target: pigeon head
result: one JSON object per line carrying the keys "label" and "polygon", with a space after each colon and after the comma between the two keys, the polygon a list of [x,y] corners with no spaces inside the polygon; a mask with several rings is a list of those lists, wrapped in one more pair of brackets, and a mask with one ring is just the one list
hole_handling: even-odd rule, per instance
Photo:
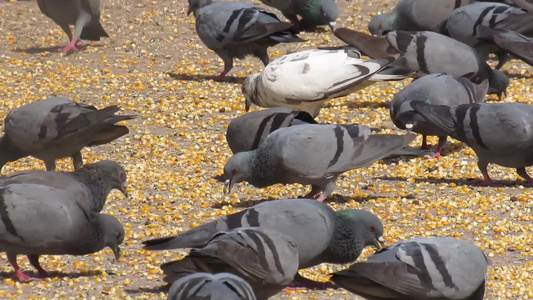
{"label": "pigeon head", "polygon": [[489,79],[489,94],[496,94],[501,101],[502,98],[502,94],[505,98],[506,96],[506,90],[509,85],[509,78],[502,72],[498,70],[491,70],[490,76]]}
{"label": "pigeon head", "polygon": [[226,164],[224,168],[224,191],[229,194],[234,183],[238,183],[244,181],[248,181],[251,176],[251,171],[249,165],[250,160],[252,151],[248,151],[246,152],[240,152],[234,155]]}
{"label": "pigeon head", "polygon": [[125,232],[123,227],[121,223],[113,216],[105,214],[98,214],[98,220],[100,228],[103,233],[103,237],[104,245],[110,248],[113,252],[117,261],[120,257],[120,250],[119,246],[123,241],[125,237]]}
{"label": "pigeon head", "polygon": [[317,23],[320,24],[327,24],[330,28],[332,32],[336,29],[336,20],[338,17],[339,13],[337,4],[332,0],[330,1],[322,1],[322,5],[321,5]]}
{"label": "pigeon head", "polygon": [[125,184],[127,179],[125,170],[121,165],[113,161],[104,160],[99,162],[84,165],[83,169],[94,172],[96,172],[107,181],[112,189],[117,189],[122,192],[125,197],[129,197]]}
{"label": "pigeon head", "polygon": [[26,156],[28,155],[22,152],[5,136],[0,138],[0,171],[6,163],[14,161]]}
{"label": "pigeon head", "polygon": [[373,35],[377,36],[381,36],[385,35],[389,32],[395,30],[394,25],[394,19],[392,15],[390,14],[380,14],[382,15],[377,15],[373,17],[368,26],[369,32]]}
{"label": "pigeon head", "polygon": [[252,104],[259,105],[260,103],[258,96],[257,82],[258,82],[260,74],[258,73],[247,77],[242,86],[242,93],[244,94],[245,98],[245,110],[248,112]]}
{"label": "pigeon head", "polygon": [[189,6],[188,8],[187,15],[190,15],[191,12],[194,12],[199,9],[212,3],[214,1],[210,0],[188,0]]}
{"label": "pigeon head", "polygon": [[345,220],[349,220],[348,224],[352,225],[357,235],[357,238],[364,242],[364,246],[374,246],[378,249],[382,248],[384,244],[383,231],[383,225],[379,218],[375,215],[367,211],[358,209],[352,209],[348,210],[342,210],[337,212],[338,217]]}

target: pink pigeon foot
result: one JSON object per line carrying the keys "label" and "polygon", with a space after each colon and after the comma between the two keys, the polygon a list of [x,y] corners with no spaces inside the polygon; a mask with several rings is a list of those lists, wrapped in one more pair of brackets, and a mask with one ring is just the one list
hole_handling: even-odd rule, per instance
{"label": "pink pigeon foot", "polygon": [[439,159],[441,156],[440,151],[438,151],[433,154],[434,155],[424,157],[423,159]]}
{"label": "pink pigeon foot", "polygon": [[[81,48],[81,46],[78,45],[78,43],[80,40],[76,38],[73,38],[69,44],[64,48],[59,50],[66,54],[70,53],[71,52],[76,52],[80,50]],[[79,46],[80,48],[78,48]]]}
{"label": "pink pigeon foot", "polygon": [[225,81],[227,72],[223,72],[217,76],[216,76],[211,79],[217,82],[221,82]]}
{"label": "pink pigeon foot", "polygon": [[23,273],[20,269],[16,271],[16,275],[19,282],[23,282],[35,280],[33,281],[40,281],[41,279],[36,277],[32,277],[24,273]]}
{"label": "pink pigeon foot", "polygon": [[319,202],[322,202],[328,197],[322,194],[317,198],[318,203]]}

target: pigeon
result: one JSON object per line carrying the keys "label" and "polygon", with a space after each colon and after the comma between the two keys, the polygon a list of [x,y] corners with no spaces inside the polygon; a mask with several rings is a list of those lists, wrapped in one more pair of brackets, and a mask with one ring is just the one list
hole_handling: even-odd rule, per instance
{"label": "pigeon", "polygon": [[182,248],[203,248],[217,232],[242,227],[246,228],[257,227],[276,231],[293,239],[298,247],[298,264],[300,269],[308,268],[323,263],[331,263],[342,264],[354,262],[366,246],[373,246],[380,249],[384,241],[383,236],[383,225],[377,216],[364,210],[354,209],[334,211],[330,206],[312,199],[291,199],[287,200],[276,200],[260,203],[240,212],[225,216],[211,222],[192,229],[177,236],[150,240],[143,242],[145,250],[162,250]]}
{"label": "pigeon", "polygon": [[[332,31],[335,30],[337,20],[339,13],[339,9],[335,0],[260,0],[264,4],[275,8],[281,11],[283,15],[293,23],[299,29],[313,29],[317,26],[324,25],[328,25]],[[300,16],[300,21],[298,18]]]}
{"label": "pigeon", "polygon": [[454,9],[475,2],[472,0],[401,0],[392,12],[374,16],[368,26],[369,32],[374,35],[380,36],[385,35],[389,32],[398,30],[409,31],[434,31],[439,23],[448,18],[452,13]]}
{"label": "pigeon", "polygon": [[125,186],[126,178],[126,173],[122,166],[115,162],[111,161],[101,161],[94,163],[85,165],[81,168],[72,172],[47,171],[39,170],[30,170],[13,173],[5,177],[0,177],[0,187],[7,186],[13,184],[37,184],[64,190],[72,194],[79,204],[88,210],[96,212],[102,211],[108,195],[113,189],[117,189],[122,192],[128,198],[128,193]]}
{"label": "pigeon", "polygon": [[356,263],[346,269],[332,274],[331,280],[341,287],[364,298],[376,300],[381,299],[411,299],[424,300],[437,299],[441,300],[448,299],[483,300],[488,261],[483,252],[475,245],[452,238],[435,237],[433,238],[418,238],[396,243],[370,256],[367,261]]}
{"label": "pigeon", "polygon": [[414,32],[398,31],[389,32],[385,37],[375,37],[345,28],[338,28],[334,33],[339,39],[360,50],[371,58],[389,57],[393,55],[399,57],[398,67],[410,69],[421,74],[444,73],[454,76],[465,77],[478,84],[489,78],[489,93],[496,93],[500,99],[509,84],[509,78],[501,71],[492,69],[479,55],[472,47],[444,35],[435,32],[425,31]]}
{"label": "pigeon", "polygon": [[[67,34],[70,44],[61,50],[66,54],[72,51],[74,52],[79,50],[78,43],[81,39],[93,41],[99,41],[101,37],[109,37],[100,22],[100,0],[37,0],[38,6],[42,13],[53,20]],[[73,36],[69,25],[75,25],[75,31]]]}
{"label": "pigeon", "polygon": [[266,66],[262,73],[253,74],[247,78],[243,84],[242,88],[246,103],[246,111],[253,104],[263,107],[286,107],[307,112],[313,117],[317,116],[324,103],[331,99],[344,96],[370,85],[378,81],[387,80],[396,80],[405,79],[405,75],[380,75],[380,71],[395,60],[391,58],[386,58],[375,60],[365,60],[361,58],[361,54],[353,47],[345,47],[334,49],[313,49],[284,55]]}
{"label": "pigeon", "polygon": [[219,81],[224,79],[227,73],[233,68],[233,58],[243,59],[246,55],[253,55],[259,58],[265,66],[270,62],[266,48],[282,43],[300,42],[304,41],[291,32],[292,24],[281,22],[274,14],[255,6],[251,2],[239,1],[214,2],[211,0],[189,0],[188,14],[193,12],[196,19],[196,30],[199,37],[206,46],[217,54],[224,62],[224,71],[214,79]]}
{"label": "pigeon", "polygon": [[101,250],[105,247],[110,247],[114,253],[117,261],[120,255],[119,246],[123,241],[125,234],[124,229],[118,220],[111,215],[101,214],[84,209],[72,195],[66,191],[43,185],[26,184],[12,184],[0,188],[0,251],[6,252],[8,260],[13,267],[19,281],[25,281],[33,278],[23,273],[16,262],[16,255],[21,254],[28,255],[30,263],[38,270],[40,276],[47,276],[46,272],[39,264],[38,259],[40,255],[83,255],[93,253]]}
{"label": "pigeon", "polygon": [[257,300],[250,285],[243,279],[235,275],[228,273],[223,273],[213,274],[200,272],[186,276],[174,282],[170,288],[167,300],[197,300],[201,299],[212,300],[223,300],[227,299],[236,300]]}
{"label": "pigeon", "polygon": [[370,128],[362,125],[328,125],[306,124],[276,130],[255,150],[237,153],[226,163],[224,170],[225,188],[228,194],[235,183],[246,181],[258,188],[266,187],[278,183],[286,184],[290,183],[311,184],[313,189],[304,197],[309,198],[321,193],[317,201],[323,201],[335,190],[335,183],[339,175],[346,171],[367,166],[406,146],[416,137],[410,134],[402,136],[396,135],[370,135]]}
{"label": "pigeon", "polygon": [[251,286],[257,299],[266,299],[276,294],[293,281],[298,269],[298,251],[296,243],[291,238],[276,231],[257,227],[255,228],[238,228],[227,231],[221,231],[215,234],[203,247],[193,249],[184,259],[163,264],[161,268],[165,274],[164,282],[173,282],[185,276],[199,272],[217,273],[228,272],[244,278]]}
{"label": "pigeon", "polygon": [[478,158],[478,166],[484,178],[480,185],[501,186],[492,181],[487,172],[487,164],[492,163],[511,168],[516,168],[517,174],[526,180],[529,185],[533,185],[533,179],[527,174],[525,167],[533,165],[533,130],[533,121],[530,117],[533,113],[533,106],[521,103],[499,103],[465,104],[453,107],[426,104],[420,101],[412,101],[410,106],[429,123],[439,127],[449,136],[465,143],[474,150]]}
{"label": "pigeon", "polygon": [[233,154],[240,152],[254,150],[265,140],[269,133],[281,128],[304,124],[318,124],[311,115],[306,112],[293,110],[288,108],[279,107],[251,112],[234,119],[229,124],[226,134],[226,139]]}
{"label": "pigeon", "polygon": [[[513,47],[506,48],[500,47],[492,40],[494,33],[484,34],[481,33],[479,27],[483,25],[492,29],[514,32],[528,36],[533,36],[533,15],[519,8],[500,3],[478,2],[455,9],[450,17],[439,26],[441,33],[466,44],[474,48],[483,60],[487,60],[490,53],[496,53],[498,57],[499,62],[495,69],[500,69],[508,59],[508,53],[514,54]],[[530,47],[533,47],[531,43]]]}
{"label": "pigeon", "polygon": [[399,129],[407,129],[405,125],[410,123],[414,126],[408,129],[423,135],[422,149],[428,149],[426,138],[427,135],[434,135],[439,136],[439,140],[437,150],[433,156],[434,158],[438,158],[447,138],[447,133],[437,127],[427,123],[424,118],[414,112],[410,105],[411,101],[418,100],[430,104],[452,106],[456,106],[461,104],[482,103],[488,90],[488,81],[486,80],[479,85],[474,84],[469,80],[463,77],[456,77],[441,73],[426,75],[412,82],[395,95],[391,103],[390,115],[393,122]]}
{"label": "pigeon", "polygon": [[27,156],[31,156],[43,160],[48,171],[55,170],[55,159],[72,156],[74,169],[79,169],[83,164],[80,151],[83,147],[106,144],[128,133],[128,127],[114,124],[118,122],[135,118],[135,116],[129,115],[119,116],[114,114],[120,109],[115,105],[99,110],[94,107],[75,102],[63,97],[53,97],[45,100],[33,102],[12,110],[6,117],[4,122],[5,134],[0,139],[0,171],[7,162],[11,162]]}

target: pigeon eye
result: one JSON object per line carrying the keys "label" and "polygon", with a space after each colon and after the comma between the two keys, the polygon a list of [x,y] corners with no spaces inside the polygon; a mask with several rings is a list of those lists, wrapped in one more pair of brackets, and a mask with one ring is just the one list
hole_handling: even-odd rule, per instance
{"label": "pigeon eye", "polygon": [[120,180],[121,179],[124,179],[125,174],[121,172],[119,175]]}
{"label": "pigeon eye", "polygon": [[232,174],[236,174],[237,173],[237,169],[232,169],[231,173],[232,171]]}
{"label": "pigeon eye", "polygon": [[369,229],[370,232],[374,232],[375,230],[376,229],[372,226],[370,226]]}

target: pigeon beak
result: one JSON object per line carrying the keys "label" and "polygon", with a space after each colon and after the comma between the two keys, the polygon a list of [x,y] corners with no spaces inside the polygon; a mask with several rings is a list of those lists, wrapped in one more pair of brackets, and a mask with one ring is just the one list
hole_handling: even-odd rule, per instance
{"label": "pigeon beak", "polygon": [[406,130],[407,128],[408,133],[411,133],[412,132],[413,124],[411,123],[407,124],[405,126]]}
{"label": "pigeon beak", "polygon": [[120,256],[120,249],[118,245],[114,246],[110,246],[110,247],[112,250],[115,256],[117,262],[119,260]]}
{"label": "pigeon beak", "polygon": [[328,24],[328,25],[330,28],[332,32],[334,32],[336,28],[336,21],[333,21]]}
{"label": "pigeon beak", "polygon": [[251,106],[251,101],[247,98],[246,97],[245,104],[245,111],[248,112],[250,110]]}
{"label": "pigeon beak", "polygon": [[381,236],[377,238],[374,244],[374,245],[378,250],[382,249],[385,245],[385,238],[384,240],[383,236]]}
{"label": "pigeon beak", "polygon": [[121,184],[118,189],[119,189],[120,193],[121,191],[123,195],[127,198],[129,198],[129,195],[126,188],[124,184]]}
{"label": "pigeon beak", "polygon": [[190,15],[192,11],[193,11],[191,6],[189,6],[187,11],[187,15]]}
{"label": "pigeon beak", "polygon": [[229,194],[231,190],[232,186],[231,179],[226,179],[224,183],[224,187],[223,191],[225,194]]}

